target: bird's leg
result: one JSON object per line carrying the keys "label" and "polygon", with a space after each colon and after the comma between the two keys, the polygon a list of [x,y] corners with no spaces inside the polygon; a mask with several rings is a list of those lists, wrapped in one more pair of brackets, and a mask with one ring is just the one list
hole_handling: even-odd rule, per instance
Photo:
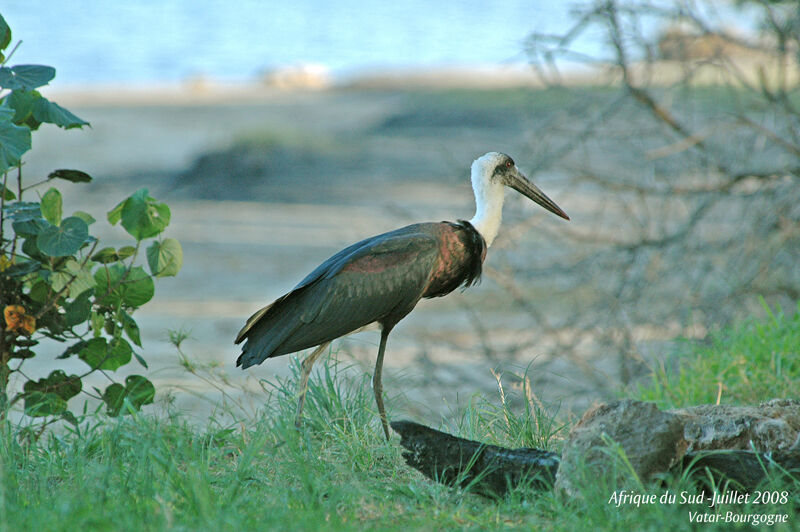
{"label": "bird's leg", "polygon": [[308,384],[309,377],[313,366],[315,362],[331,342],[326,342],[317,347],[308,357],[303,360],[301,368],[300,380],[298,384],[298,404],[295,422],[295,426],[299,428],[301,424],[302,412],[304,405]]}
{"label": "bird's leg", "polygon": [[382,328],[378,354],[373,379],[373,389],[383,428],[387,442],[390,438],[388,424],[383,401],[382,390],[382,367],[386,344],[390,329]]}

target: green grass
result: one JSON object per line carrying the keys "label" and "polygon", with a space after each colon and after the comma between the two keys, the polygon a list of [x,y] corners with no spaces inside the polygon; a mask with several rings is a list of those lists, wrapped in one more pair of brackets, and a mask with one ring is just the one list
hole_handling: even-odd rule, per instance
{"label": "green grass", "polygon": [[[294,378],[274,383],[262,414],[223,427],[213,420],[205,428],[192,427],[180,414],[157,416],[136,414],[114,419],[90,416],[81,428],[81,433],[46,434],[34,443],[21,442],[12,425],[0,425],[0,529],[4,531],[43,530],[486,530],[503,528],[557,530],[681,530],[690,528],[687,505],[616,506],[607,502],[617,487],[588,471],[576,497],[518,489],[499,501],[433,483],[405,465],[397,439],[385,443],[376,414],[368,376],[352,379],[331,358],[311,380],[303,430],[294,429]],[[744,402],[791,395],[800,375],[796,354],[800,338],[800,318],[774,314],[764,321],[753,321],[719,335],[708,347],[687,346],[683,361],[687,369],[674,375],[658,374],[639,397],[656,400],[666,407],[714,401],[718,376],[724,376],[724,398]],[[444,429],[463,436],[510,446],[534,446],[558,449],[568,427],[525,397],[523,389],[521,400],[499,404],[478,396]],[[774,482],[767,487],[790,490],[790,504],[735,508],[740,513],[788,513],[793,517],[800,504],[800,479],[787,488]],[[664,486],[641,486],[645,493],[698,492],[685,476],[664,479]],[[722,523],[702,528],[728,530],[732,526]],[[624,459],[618,456],[617,467],[625,469]],[[518,410],[506,405],[523,404]]]}
{"label": "green grass", "polygon": [[751,404],[775,398],[800,398],[800,306],[792,317],[765,308],[768,315],[765,320],[751,320],[724,331],[712,335],[709,341],[703,344],[687,344],[669,363],[663,363],[652,372],[650,381],[639,387],[636,393],[640,399],[654,401],[663,409],[719,402],[723,404]]}

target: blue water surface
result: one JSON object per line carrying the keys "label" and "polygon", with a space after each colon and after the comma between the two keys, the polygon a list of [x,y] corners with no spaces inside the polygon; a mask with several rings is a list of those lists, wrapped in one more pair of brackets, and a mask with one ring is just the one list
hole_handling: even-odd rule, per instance
{"label": "blue water surface", "polygon": [[524,40],[532,31],[563,32],[569,25],[569,3],[543,0],[446,0],[438,1],[334,0],[259,1],[255,0],[4,0],[0,11],[12,28],[14,39],[24,41],[10,63],[45,63],[57,67],[59,84],[120,83],[142,83],[178,81],[197,76],[234,81],[250,79],[269,69],[308,63],[325,65],[339,79],[371,70],[525,62]]}

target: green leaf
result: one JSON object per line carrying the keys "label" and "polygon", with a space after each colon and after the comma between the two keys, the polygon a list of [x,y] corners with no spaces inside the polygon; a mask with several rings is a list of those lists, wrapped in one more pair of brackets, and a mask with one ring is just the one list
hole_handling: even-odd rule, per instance
{"label": "green leaf", "polygon": [[53,257],[68,256],[73,254],[79,250],[84,244],[89,236],[88,231],[88,225],[82,219],[75,217],[68,217],[62,221],[60,227],[51,226],[42,230],[37,237],[36,244],[40,251],[46,255]]}
{"label": "green leaf", "polygon": [[146,404],[152,404],[155,396],[155,389],[152,383],[145,377],[137,375],[131,375],[125,378],[125,388],[127,396],[129,400],[137,410],[142,406]]}
{"label": "green leaf", "polygon": [[90,225],[96,222],[96,219],[89,214],[83,211],[77,211],[73,213],[73,217],[74,216],[84,221],[88,225]]}
{"label": "green leaf", "polygon": [[[32,236],[23,240],[22,249],[23,253],[29,257],[41,263],[46,263],[49,259],[44,255],[40,252],[36,244],[37,238],[36,236]],[[43,273],[48,270],[42,270]]]}
{"label": "green leaf", "polygon": [[123,246],[116,251],[121,261],[131,256],[136,252],[136,248],[133,246]]}
{"label": "green leaf", "polygon": [[3,200],[7,201],[11,201],[15,199],[16,199],[16,194],[11,190],[6,187],[3,187],[2,192],[2,194]]}
{"label": "green leaf", "polygon": [[114,383],[108,386],[103,394],[103,401],[106,403],[108,415],[114,417],[119,415],[126,401],[135,410],[139,410],[143,405],[152,403],[155,395],[155,389],[152,383],[144,377],[137,375],[131,375],[126,378],[124,386],[118,383]]}
{"label": "green leaf", "polygon": [[71,412],[67,410],[61,413],[62,420],[63,419],[77,428],[79,427],[79,422],[75,415]]}
{"label": "green leaf", "polygon": [[30,380],[24,383],[23,389],[26,394],[36,391],[44,393],[53,393],[62,399],[67,400],[76,395],[82,390],[82,385],[81,378],[76,375],[68,375],[61,369],[52,371],[48,377],[35,381]]}
{"label": "green leaf", "polygon": [[160,234],[169,223],[171,214],[169,208],[166,204],[158,202],[149,196],[147,188],[142,188],[132,195],[124,202],[120,215],[122,225],[128,233],[139,241]]}
{"label": "green leaf", "polygon": [[80,352],[88,343],[87,341],[81,340],[70,346],[60,355],[55,358],[60,359],[64,359],[69,357]]}
{"label": "green leaf", "polygon": [[152,274],[157,277],[175,276],[181,269],[183,258],[182,248],[178,240],[171,238],[167,238],[160,242],[156,240],[147,250],[147,259]]}
{"label": "green leaf", "polygon": [[122,384],[114,383],[107,387],[102,396],[103,401],[106,403],[107,411],[107,415],[114,417],[118,416],[123,404],[125,396],[125,388]]}
{"label": "green leaf", "polygon": [[11,224],[16,234],[27,237],[28,236],[36,236],[39,234],[45,229],[52,226],[43,218],[34,218],[30,219],[25,219],[21,221],[15,221]]}
{"label": "green leaf", "polygon": [[14,90],[18,89],[27,90],[31,90],[48,84],[55,76],[56,70],[52,67],[41,65],[16,65],[12,67],[4,67],[0,68],[0,87]]}
{"label": "green leaf", "polygon": [[124,206],[127,200],[123,200],[123,201],[117,204],[112,210],[107,213],[107,219],[111,225],[116,225],[120,221],[121,217],[121,213]]}
{"label": "green leaf", "polygon": [[132,268],[128,276],[123,282],[121,286],[122,290],[122,300],[125,305],[131,307],[138,307],[148,302],[154,295],[155,288],[153,280],[145,271],[142,267]]}
{"label": "green leaf", "polygon": [[78,354],[79,358],[85,362],[94,370],[100,369],[113,371],[130,362],[132,355],[132,349],[129,343],[125,340],[121,338],[117,338],[109,342],[103,337],[90,339]]}
{"label": "green leaf", "polygon": [[15,351],[11,352],[10,357],[12,359],[27,359],[35,357],[35,352],[30,349],[25,349],[18,349]]}
{"label": "green leaf", "polygon": [[79,128],[90,125],[90,123],[78,117],[66,109],[53,102],[43,97],[35,101],[33,111],[33,117],[40,122],[51,123],[65,129]]}
{"label": "green leaf", "polygon": [[139,347],[142,347],[139,327],[135,320],[128,313],[123,310],[121,313],[121,320],[123,329],[130,340]]}
{"label": "green leaf", "polygon": [[90,300],[91,292],[87,290],[78,295],[72,302],[65,306],[65,325],[68,327],[72,327],[80,324],[90,319],[92,306]]}
{"label": "green leaf", "polygon": [[76,375],[68,375],[62,370],[55,370],[47,377],[36,381],[28,380],[23,387],[25,395],[25,414],[34,417],[38,417],[62,413],[66,410],[68,400],[82,391],[82,382],[80,377]]}
{"label": "green leaf", "polygon": [[16,339],[15,342],[18,346],[25,347],[31,347],[35,346],[39,344],[39,341],[37,340],[32,339],[28,338],[20,338],[22,337]]}
{"label": "green leaf", "polygon": [[92,181],[92,177],[86,173],[78,170],[64,169],[59,169],[52,172],[48,175],[48,179],[63,179],[75,183],[87,183]]}
{"label": "green leaf", "polygon": [[32,300],[40,303],[44,303],[47,298],[49,294],[50,290],[48,283],[40,279],[32,285],[28,295]]}
{"label": "green leaf", "polygon": [[96,252],[96,253],[91,256],[91,260],[98,263],[103,264],[108,264],[120,261],[120,259],[116,251],[113,247],[106,247]]}
{"label": "green leaf", "polygon": [[[0,14],[0,51],[1,51],[7,48],[11,41],[12,32],[10,28],[2,16]],[[0,54],[0,62],[5,61],[5,56],[2,54]]]}
{"label": "green leaf", "polygon": [[149,368],[146,362],[138,353],[134,352],[133,355],[136,359],[145,369],[149,369]]}
{"label": "green leaf", "polygon": [[92,369],[96,369],[104,362],[107,357],[108,349],[107,340],[103,337],[98,337],[85,342],[78,353],[78,357],[89,365]]}
{"label": "green leaf", "polygon": [[0,122],[0,174],[19,164],[21,156],[31,148],[31,130],[26,127],[19,126],[9,122]]}
{"label": "green leaf", "polygon": [[67,408],[67,402],[55,393],[46,393],[35,391],[25,395],[25,399],[24,406],[25,414],[31,417],[41,417],[63,413]]}
{"label": "green leaf", "polygon": [[93,311],[90,320],[91,324],[91,328],[93,332],[95,338],[99,338],[99,337],[102,332],[105,321],[104,316],[100,313]]}
{"label": "green leaf", "polygon": [[69,283],[68,297],[75,298],[81,294],[95,287],[95,281],[90,271],[86,266],[82,267],[80,262],[72,258],[67,259],[62,268],[52,274],[50,279],[50,283],[53,290],[58,292]]}
{"label": "green leaf", "polygon": [[153,298],[155,288],[152,278],[146,273],[142,267],[134,267],[126,274],[126,268],[118,263],[111,266],[98,268],[95,273],[95,280],[97,287],[96,294],[103,299],[103,303],[114,307],[121,303],[126,306],[136,308]]}
{"label": "green leaf", "polygon": [[[36,126],[35,119],[33,124],[28,122],[32,119],[34,104],[37,99],[41,98],[41,94],[37,91],[13,90],[3,102],[3,106],[13,111],[13,122],[18,125],[23,125]],[[37,127],[29,127],[34,131]]]}
{"label": "green leaf", "polygon": [[52,225],[57,226],[60,224],[62,216],[62,197],[60,192],[56,189],[51,187],[41,198],[41,211],[44,218]]}
{"label": "green leaf", "polygon": [[35,261],[20,261],[15,264],[7,268],[2,274],[11,278],[19,277],[38,271],[41,266],[39,262]]}
{"label": "green leaf", "polygon": [[28,202],[18,201],[12,204],[6,205],[3,209],[5,213],[12,217],[13,220],[18,221],[22,221],[35,218],[41,218],[40,206],[38,202]]}

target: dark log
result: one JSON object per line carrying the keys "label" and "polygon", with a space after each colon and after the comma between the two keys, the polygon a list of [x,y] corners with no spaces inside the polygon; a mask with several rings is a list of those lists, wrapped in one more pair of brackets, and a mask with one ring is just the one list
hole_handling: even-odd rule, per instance
{"label": "dark log", "polygon": [[520,484],[539,490],[552,488],[561,458],[556,453],[530,448],[510,449],[459,438],[411,421],[399,421],[391,423],[392,428],[401,435],[401,444],[406,450],[402,454],[408,464],[421,472],[430,479],[453,486],[457,485],[485,495],[501,496]]}
{"label": "dark log", "polygon": [[683,457],[683,468],[692,468],[692,477],[701,482],[707,482],[708,478],[705,471],[711,471],[716,479],[726,478],[745,490],[753,490],[764,480],[767,475],[780,477],[787,474],[792,475],[795,479],[800,480],[800,450],[786,451],[779,451],[772,453],[767,453],[739,450],[721,451],[711,451],[689,452]]}
{"label": "dark log", "polygon": [[[403,456],[408,465],[418,470],[430,479],[452,486],[459,486],[483,495],[502,496],[515,487],[525,485],[537,490],[552,489],[561,460],[559,454],[532,448],[510,449],[456,437],[411,421],[391,422],[392,428],[401,435],[401,444],[405,449]],[[779,476],[788,473],[796,479],[800,477],[800,448],[786,451],[758,452],[742,450],[724,450],[687,452],[677,467],[690,468],[698,482],[708,482],[707,471],[711,471],[718,480],[727,478],[746,490],[752,490],[762,482],[767,474]]]}

